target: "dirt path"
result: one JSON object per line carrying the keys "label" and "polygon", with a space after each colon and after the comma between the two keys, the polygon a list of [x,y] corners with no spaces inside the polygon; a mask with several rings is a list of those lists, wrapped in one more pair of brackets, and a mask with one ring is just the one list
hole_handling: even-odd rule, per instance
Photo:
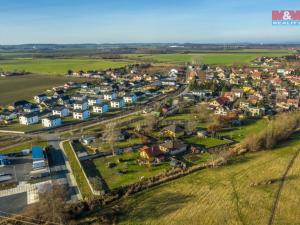
{"label": "dirt path", "polygon": [[281,194],[284,186],[285,181],[287,177],[288,173],[294,164],[294,163],[300,152],[300,149],[298,149],[289,163],[284,173],[279,182],[280,182],[278,190],[275,197],[273,205],[271,211],[270,217],[268,223],[268,225],[272,225],[274,221],[276,213],[276,210],[278,206],[280,199]]}

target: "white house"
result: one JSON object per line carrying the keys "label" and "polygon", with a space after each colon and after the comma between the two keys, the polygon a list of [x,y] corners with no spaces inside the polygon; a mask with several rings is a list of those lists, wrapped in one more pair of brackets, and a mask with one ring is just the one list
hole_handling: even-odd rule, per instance
{"label": "white house", "polygon": [[110,106],[113,108],[123,108],[125,105],[125,103],[123,99],[117,99],[110,101]]}
{"label": "white house", "polygon": [[55,107],[52,111],[52,115],[61,117],[65,117],[69,116],[70,113],[68,108],[62,106],[60,107]]}
{"label": "white house", "polygon": [[42,123],[43,127],[47,127],[49,128],[53,127],[57,127],[61,125],[62,123],[62,121],[60,117],[58,116],[50,116],[42,119]]}
{"label": "white house", "polygon": [[88,98],[88,105],[91,106],[98,104],[102,104],[100,103],[102,102],[100,98],[95,97],[92,97]]}
{"label": "white house", "polygon": [[30,113],[22,115],[19,118],[19,120],[20,124],[27,125],[29,125],[34,124],[39,122],[39,118],[37,114],[35,113]]}
{"label": "white house", "polygon": [[105,93],[103,96],[104,100],[115,100],[117,97],[116,93],[112,92],[110,93]]}
{"label": "white house", "polygon": [[86,101],[76,101],[73,106],[74,106],[74,110],[82,110],[83,111],[88,109],[88,102]]}
{"label": "white house", "polygon": [[101,104],[97,105],[93,105],[93,112],[96,113],[104,113],[109,111],[109,106],[106,104]]}
{"label": "white house", "polygon": [[125,95],[123,98],[124,102],[130,104],[134,103],[138,100],[137,99],[136,95],[132,94],[133,95]]}
{"label": "white house", "polygon": [[89,118],[90,116],[90,111],[86,110],[75,110],[77,111],[73,111],[73,118],[76,119],[81,120],[85,120]]}
{"label": "white house", "polygon": [[36,103],[40,103],[48,99],[48,96],[45,94],[40,94],[42,95],[38,95],[34,96],[34,100]]}

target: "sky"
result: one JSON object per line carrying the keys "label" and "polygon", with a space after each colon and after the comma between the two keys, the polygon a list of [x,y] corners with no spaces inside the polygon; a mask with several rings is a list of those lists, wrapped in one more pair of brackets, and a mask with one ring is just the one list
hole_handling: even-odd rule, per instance
{"label": "sky", "polygon": [[295,42],[300,43],[300,26],[272,26],[271,18],[272,10],[300,10],[300,0],[294,0],[175,0],[0,0],[0,44],[49,43],[59,43],[63,44],[72,43],[179,43],[237,43],[242,42],[265,43],[278,43]]}

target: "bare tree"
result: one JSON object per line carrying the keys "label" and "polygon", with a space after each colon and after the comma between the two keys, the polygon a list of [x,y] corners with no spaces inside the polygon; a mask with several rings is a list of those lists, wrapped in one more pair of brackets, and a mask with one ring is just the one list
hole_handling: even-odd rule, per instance
{"label": "bare tree", "polygon": [[38,202],[27,206],[22,214],[26,217],[31,218],[36,222],[39,221],[40,224],[69,224],[69,220],[68,207],[66,203],[66,194],[64,188],[59,185],[50,186],[50,185],[46,187],[43,193],[40,193]]}
{"label": "bare tree", "polygon": [[106,141],[108,142],[113,155],[115,154],[114,147],[115,142],[118,138],[120,135],[120,130],[118,129],[116,129],[116,123],[115,123],[111,122],[113,123],[108,123],[105,127],[105,129],[103,135]]}
{"label": "bare tree", "polygon": [[158,128],[158,124],[159,122],[158,118],[154,115],[150,114],[147,114],[145,117],[145,119],[146,131],[149,132],[149,133]]}

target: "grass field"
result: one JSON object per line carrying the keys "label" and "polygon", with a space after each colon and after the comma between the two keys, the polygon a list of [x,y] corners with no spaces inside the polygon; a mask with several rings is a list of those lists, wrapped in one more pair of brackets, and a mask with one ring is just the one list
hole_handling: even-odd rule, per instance
{"label": "grass field", "polygon": [[84,79],[74,78],[70,78],[62,76],[52,76],[30,75],[26,75],[28,76],[12,77],[6,78],[0,77],[0,105],[5,105],[13,102],[17,100],[26,99],[32,99],[34,95],[41,93],[55,86],[62,85],[66,82],[71,81],[84,81]]}
{"label": "grass field", "polygon": [[230,137],[233,139],[240,141],[245,138],[248,134],[254,133],[258,133],[259,132],[267,125],[268,121],[267,119],[261,119],[259,120],[249,120],[246,124],[239,127],[234,128],[232,131],[221,132],[221,135]]}
{"label": "grass field", "polygon": [[200,138],[196,136],[188,138],[186,140],[187,143],[196,145],[200,145],[206,148],[210,148],[215,147],[221,145],[230,143],[231,142],[227,140],[223,140],[215,138],[208,138],[210,137],[204,138]]}
{"label": "grass field", "polygon": [[83,70],[83,71],[92,70],[103,70],[111,68],[121,67],[130,63],[123,61],[117,61],[98,59],[86,59],[82,58],[66,59],[46,59],[40,58],[36,59],[28,58],[19,58],[21,59],[5,60],[0,60],[0,69],[3,69],[5,71],[16,71],[25,70],[26,72],[30,72],[36,74],[58,75],[62,75],[66,74],[69,69],[76,71]]}
{"label": "grass field", "polygon": [[[244,224],[263,225],[267,224],[270,217],[274,199],[279,187],[279,181],[269,184],[260,184],[254,187],[252,184],[280,178],[284,173],[288,164],[298,148],[300,147],[300,140],[297,138],[284,146],[271,151],[265,151],[248,154],[234,158],[227,166],[211,169],[204,170],[142,192],[126,199],[119,203],[123,211],[123,213],[118,224],[181,224],[203,224],[207,225],[228,224]],[[279,225],[286,224],[300,224],[300,213],[299,202],[300,181],[299,177],[300,167],[300,158],[299,155],[288,174],[275,215],[275,219],[273,224]]]}
{"label": "grass field", "polygon": [[[151,177],[163,172],[167,168],[169,167],[169,163],[166,162],[156,166],[149,167],[145,165],[141,165],[141,166],[137,164],[136,160],[140,154],[137,152],[127,153],[120,156],[104,157],[93,160],[94,164],[106,182],[110,189],[113,189],[125,185],[137,182],[139,181],[141,177]],[[117,164],[117,166],[113,168],[108,168],[106,164],[110,162],[113,162]],[[124,170],[124,169],[128,170],[126,174],[117,174],[117,170]],[[120,162],[117,161],[121,158]]]}
{"label": "grass field", "polygon": [[87,181],[85,178],[82,168],[81,169],[80,165],[76,159],[75,153],[74,152],[71,147],[69,142],[67,141],[63,143],[63,145],[64,151],[67,157],[71,167],[72,171],[77,183],[83,198],[90,198],[92,195],[92,193]]}
{"label": "grass field", "polygon": [[34,146],[38,146],[45,147],[49,144],[48,143],[47,141],[29,141],[31,142],[22,143],[22,144],[11,147],[6,148],[2,150],[0,150],[0,154],[6,154],[19,152],[25,149],[31,149],[33,145]]}
{"label": "grass field", "polygon": [[127,55],[125,56],[131,59],[150,61],[160,63],[181,63],[190,62],[193,58],[197,59],[201,62],[207,64],[220,64],[224,65],[239,64],[249,64],[251,61],[260,56],[281,56],[286,55],[289,53],[288,51],[280,53],[273,53],[267,52],[261,51],[263,52],[241,53],[214,53],[192,54],[135,54]]}

